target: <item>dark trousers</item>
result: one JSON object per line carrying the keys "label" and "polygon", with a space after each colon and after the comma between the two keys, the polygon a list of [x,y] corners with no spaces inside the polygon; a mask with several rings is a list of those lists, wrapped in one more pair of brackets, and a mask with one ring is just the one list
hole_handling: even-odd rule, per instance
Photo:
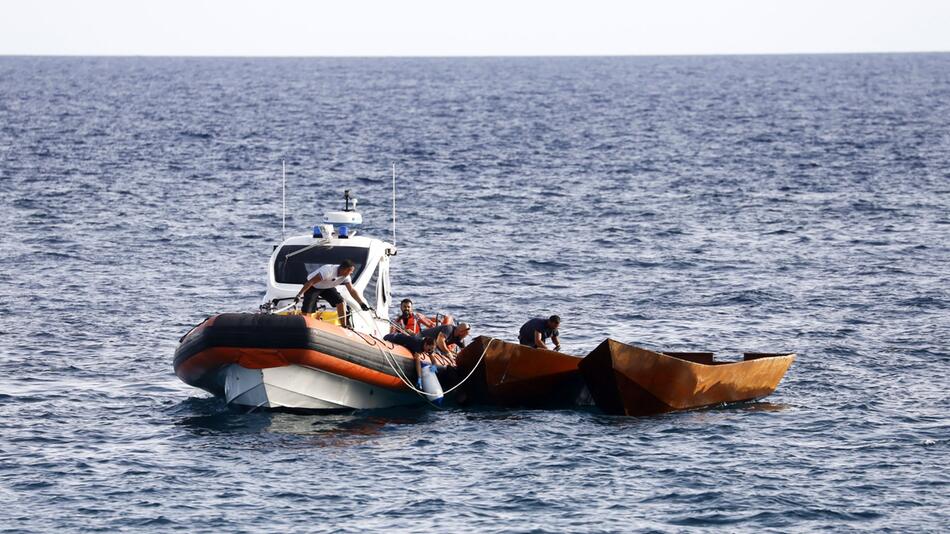
{"label": "dark trousers", "polygon": [[422,352],[423,348],[423,341],[420,337],[399,333],[391,333],[384,336],[384,340],[400,345],[405,347],[414,353]]}
{"label": "dark trousers", "polygon": [[335,288],[320,289],[314,288],[309,288],[305,294],[302,305],[302,309],[303,313],[311,313],[315,312],[317,308],[317,304],[320,299],[324,300],[334,307],[343,302],[342,298]]}

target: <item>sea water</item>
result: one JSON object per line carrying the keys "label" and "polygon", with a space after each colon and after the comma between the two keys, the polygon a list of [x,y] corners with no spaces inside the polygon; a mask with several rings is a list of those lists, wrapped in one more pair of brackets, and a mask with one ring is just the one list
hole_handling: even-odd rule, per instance
{"label": "sea water", "polygon": [[[950,395],[950,54],[816,56],[523,59],[346,59],[0,58],[0,496],[0,531],[521,531],[525,532],[686,531],[705,526],[728,531],[944,530],[950,522]],[[281,161],[287,164],[287,234],[309,233],[325,211],[341,208],[344,188],[358,196],[367,234],[391,239],[391,164],[398,172],[393,298],[411,297],[422,312],[448,312],[474,325],[474,333],[514,340],[523,320],[559,313],[564,351],[583,356],[606,337],[658,349],[715,351],[731,358],[743,351],[796,352],[799,356],[775,394],[760,402],[641,418],[605,416],[594,410],[411,409],[328,415],[241,413],[176,379],[171,358],[181,335],[210,314],[257,309],[264,291],[267,258],[281,238]]]}

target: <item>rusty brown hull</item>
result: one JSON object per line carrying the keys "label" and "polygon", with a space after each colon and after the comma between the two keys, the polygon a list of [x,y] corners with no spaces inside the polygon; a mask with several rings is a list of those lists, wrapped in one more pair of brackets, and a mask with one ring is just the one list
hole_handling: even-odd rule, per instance
{"label": "rusty brown hull", "polygon": [[743,362],[714,362],[712,353],[661,353],[607,339],[581,361],[580,369],[594,402],[603,411],[610,414],[647,415],[714,405],[760,399],[772,393],[776,388],[795,358],[795,354],[746,353]]}
{"label": "rusty brown hull", "polygon": [[503,406],[546,407],[570,406],[575,403],[584,386],[578,368],[581,358],[552,351],[532,348],[480,335],[472,341],[457,357],[459,378],[465,378],[477,363],[484,352],[483,358],[466,384],[465,395],[467,403]]}

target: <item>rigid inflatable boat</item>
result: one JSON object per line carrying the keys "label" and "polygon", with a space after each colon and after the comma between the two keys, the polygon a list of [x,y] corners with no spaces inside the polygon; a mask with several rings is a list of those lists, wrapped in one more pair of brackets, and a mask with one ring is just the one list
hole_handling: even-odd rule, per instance
{"label": "rigid inflatable boat", "polygon": [[[248,408],[323,410],[380,408],[425,403],[427,399],[416,391],[417,376],[411,354],[406,348],[381,340],[390,331],[389,310],[392,301],[389,274],[390,257],[397,253],[394,244],[356,234],[355,227],[362,223],[362,216],[355,211],[356,201],[346,191],[344,210],[326,213],[322,225],[314,226],[312,234],[289,237],[274,249],[269,262],[267,288],[259,313],[226,313],[209,318],[183,336],[174,357],[174,370],[181,380],[222,398],[230,404]],[[323,309],[311,314],[298,313],[294,299],[310,273],[325,265],[338,264],[346,258],[357,266],[351,276],[355,289],[372,308],[365,312],[344,288],[338,291],[348,310],[348,328],[342,328],[335,309]]]}
{"label": "rigid inflatable boat", "polygon": [[583,359],[579,366],[595,404],[607,414],[633,415],[647,415],[714,405],[761,399],[774,391],[794,360],[795,354],[745,353],[743,361],[729,362],[716,362],[711,352],[657,352],[607,339]]}
{"label": "rigid inflatable boat", "polygon": [[467,403],[504,406],[545,407],[563,407],[575,405],[584,387],[578,368],[581,358],[553,351],[529,347],[479,335],[457,357],[459,376],[472,376],[463,386]]}
{"label": "rigid inflatable boat", "polygon": [[343,328],[311,315],[290,315],[255,313],[227,313],[210,317],[186,335],[175,353],[174,366],[177,376],[186,383],[225,399],[228,403],[240,406],[311,410],[379,408],[419,403],[422,399],[404,383],[413,383],[416,372],[411,353],[406,349],[370,335]]}

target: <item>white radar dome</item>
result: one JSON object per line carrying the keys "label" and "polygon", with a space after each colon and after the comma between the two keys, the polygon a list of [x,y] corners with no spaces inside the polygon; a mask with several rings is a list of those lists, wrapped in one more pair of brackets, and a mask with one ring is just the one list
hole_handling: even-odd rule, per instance
{"label": "white radar dome", "polygon": [[324,223],[348,225],[358,225],[362,224],[362,216],[360,213],[353,211],[332,211],[325,214],[323,220]]}

